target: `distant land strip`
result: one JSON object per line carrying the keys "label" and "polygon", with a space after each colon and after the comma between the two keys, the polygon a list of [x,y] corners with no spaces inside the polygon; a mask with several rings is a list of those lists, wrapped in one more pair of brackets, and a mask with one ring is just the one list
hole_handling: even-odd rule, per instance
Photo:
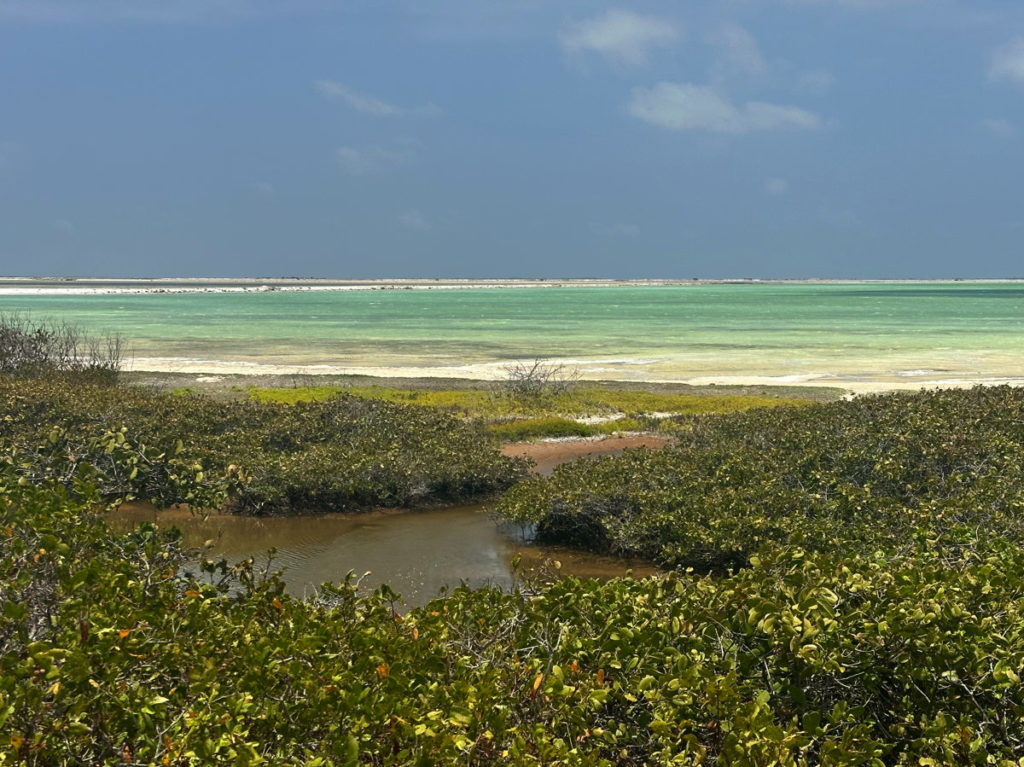
{"label": "distant land strip", "polygon": [[1007,283],[1024,282],[1024,278],[956,279],[779,279],[746,278],[692,279],[518,278],[408,278],[386,279],[339,279],[283,277],[265,278],[126,278],[60,277],[27,277],[9,276],[0,278],[0,295],[27,294],[83,294],[223,292],[384,290],[453,290],[476,289],[654,287],[717,285],[812,284],[816,285],[881,284]]}

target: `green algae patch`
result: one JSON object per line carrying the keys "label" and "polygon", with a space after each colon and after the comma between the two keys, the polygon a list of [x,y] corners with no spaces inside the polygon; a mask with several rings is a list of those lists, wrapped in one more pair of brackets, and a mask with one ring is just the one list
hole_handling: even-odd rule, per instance
{"label": "green algae patch", "polygon": [[508,416],[540,418],[573,418],[620,414],[638,415],[656,413],[691,415],[741,412],[755,408],[796,406],[809,404],[809,399],[755,395],[669,393],[579,385],[565,392],[526,398],[511,397],[501,392],[498,384],[492,389],[403,389],[376,386],[327,386],[276,388],[250,388],[249,397],[255,401],[293,404],[301,402],[323,401],[343,394],[361,398],[455,410],[468,416],[490,420]]}

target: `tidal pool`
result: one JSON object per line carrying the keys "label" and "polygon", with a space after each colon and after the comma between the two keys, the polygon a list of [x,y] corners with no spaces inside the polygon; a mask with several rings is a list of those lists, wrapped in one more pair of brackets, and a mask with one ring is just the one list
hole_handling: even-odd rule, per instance
{"label": "tidal pool", "polygon": [[370,590],[386,582],[410,606],[422,606],[446,588],[456,588],[464,582],[471,587],[490,585],[510,589],[516,579],[511,563],[515,555],[521,555],[519,575],[550,577],[554,574],[606,578],[631,574],[638,577],[658,572],[652,565],[529,543],[526,530],[516,525],[500,523],[480,505],[454,507],[422,511],[382,511],[360,514],[273,517],[261,518],[217,513],[204,517],[184,509],[159,510],[144,504],[131,504],[110,513],[111,526],[122,531],[144,521],[181,529],[186,546],[205,548],[207,558],[226,558],[233,563],[252,556],[260,566],[266,563],[269,549],[276,549],[272,561],[273,568],[285,568],[284,579],[289,592],[299,597],[309,595],[322,583],[342,581],[350,570],[363,577],[362,586]]}

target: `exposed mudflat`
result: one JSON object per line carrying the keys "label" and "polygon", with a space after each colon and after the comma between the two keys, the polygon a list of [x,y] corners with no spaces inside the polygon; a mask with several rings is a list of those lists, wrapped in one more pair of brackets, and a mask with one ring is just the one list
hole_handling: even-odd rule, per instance
{"label": "exposed mudflat", "polygon": [[634,448],[660,449],[669,441],[665,438],[652,435],[627,435],[593,439],[550,440],[522,443],[510,443],[502,447],[502,453],[508,456],[526,456],[532,458],[536,464],[534,471],[545,476],[551,474],[557,465],[582,458],[621,455],[624,450]]}

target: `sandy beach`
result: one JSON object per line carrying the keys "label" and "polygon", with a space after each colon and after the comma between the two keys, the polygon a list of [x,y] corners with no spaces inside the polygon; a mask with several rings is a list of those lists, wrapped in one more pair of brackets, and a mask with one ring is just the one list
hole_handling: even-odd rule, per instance
{"label": "sandy beach", "polygon": [[[689,377],[655,375],[635,364],[608,360],[589,364],[601,368],[596,372],[582,371],[580,381],[675,384],[697,387],[783,387],[838,388],[854,394],[917,390],[932,388],[969,388],[979,385],[999,385],[1024,386],[1024,373],[1018,376],[995,376],[948,377],[940,371],[920,370],[911,374],[867,379],[829,374],[755,375],[705,374]],[[189,360],[165,358],[135,358],[127,362],[126,370],[137,374],[162,373],[194,376],[195,382],[231,376],[263,377],[270,376],[292,381],[308,379],[308,385],[319,385],[319,381],[341,376],[358,376],[386,380],[432,379],[467,380],[490,382],[503,380],[512,361],[453,366],[380,366],[282,365],[243,361]],[[554,358],[548,362],[573,367],[576,361]]]}

